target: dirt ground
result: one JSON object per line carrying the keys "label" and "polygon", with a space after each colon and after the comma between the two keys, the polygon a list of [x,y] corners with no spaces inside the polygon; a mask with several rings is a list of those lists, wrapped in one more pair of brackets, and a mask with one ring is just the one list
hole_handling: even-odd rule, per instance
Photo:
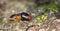
{"label": "dirt ground", "polygon": [[[44,7],[37,7],[37,6],[34,2],[36,1],[32,0],[28,0],[30,1],[24,0],[0,0],[0,31],[60,31],[60,19],[56,18],[56,17],[53,13],[49,12],[51,13],[47,13],[47,18],[43,18],[46,19],[44,22],[40,21],[41,22],[38,21],[39,17],[44,11],[45,10]],[[26,22],[25,20],[23,24],[25,25],[20,25],[22,24],[18,21],[16,24],[16,26],[13,25],[14,21],[11,22],[11,20],[9,23],[8,18],[13,14],[21,13],[22,12],[28,12],[26,13],[31,14],[32,17],[31,22]],[[54,5],[56,2],[56,5],[60,6],[58,4],[60,3],[58,1],[60,0],[57,1],[55,0]],[[45,15],[45,17],[46,17],[46,16]],[[9,24],[6,24],[7,23]]]}

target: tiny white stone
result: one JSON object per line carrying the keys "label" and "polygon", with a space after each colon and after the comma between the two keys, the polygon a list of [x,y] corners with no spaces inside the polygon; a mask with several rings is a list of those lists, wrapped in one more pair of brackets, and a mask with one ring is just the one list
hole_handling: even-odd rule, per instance
{"label": "tiny white stone", "polygon": [[12,13],[15,13],[15,10],[12,10]]}
{"label": "tiny white stone", "polygon": [[32,16],[36,15],[34,14],[36,13],[32,13]]}
{"label": "tiny white stone", "polygon": [[46,31],[44,29],[40,29],[39,31]]}
{"label": "tiny white stone", "polygon": [[55,21],[60,22],[60,19],[56,19]]}
{"label": "tiny white stone", "polygon": [[23,31],[21,28],[19,31]]}
{"label": "tiny white stone", "polygon": [[52,29],[52,31],[56,31],[56,29]]}

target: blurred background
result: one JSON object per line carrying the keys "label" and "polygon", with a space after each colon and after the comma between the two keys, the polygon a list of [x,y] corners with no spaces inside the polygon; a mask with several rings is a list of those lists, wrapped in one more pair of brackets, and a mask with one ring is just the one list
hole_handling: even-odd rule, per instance
{"label": "blurred background", "polygon": [[[60,0],[0,0],[0,31],[25,31],[28,27],[29,26],[32,24],[33,25],[37,25],[38,24],[39,25],[39,29],[37,30],[42,31],[60,31]],[[28,24],[27,22],[27,24],[25,23],[24,22],[25,26],[24,28],[21,28],[22,26],[21,25],[17,24],[18,25],[16,26],[14,26],[11,24],[15,22],[8,23],[12,25],[10,26],[5,25],[6,19],[8,18],[13,14],[21,13],[22,12],[26,12],[30,14],[31,14],[32,18],[32,20],[30,21],[33,21]],[[19,29],[19,27],[17,27],[17,26],[21,26]],[[30,31],[29,28],[28,31]],[[5,26],[6,26],[6,27],[5,28]],[[13,28],[12,29],[12,27],[13,27]],[[26,27],[27,27],[27,28],[26,29]],[[15,30],[15,28],[16,28],[16,29]],[[35,31],[36,31],[36,30],[35,29]]]}

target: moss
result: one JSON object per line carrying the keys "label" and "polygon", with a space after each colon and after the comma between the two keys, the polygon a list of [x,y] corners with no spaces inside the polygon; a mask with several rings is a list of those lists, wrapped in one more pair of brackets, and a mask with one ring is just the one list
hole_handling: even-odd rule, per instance
{"label": "moss", "polygon": [[47,15],[45,12],[44,15],[39,16],[38,22],[44,23]]}
{"label": "moss", "polygon": [[48,8],[52,10],[52,9],[56,10],[60,9],[55,5],[41,5],[37,7],[39,7]]}
{"label": "moss", "polygon": [[2,19],[0,19],[0,26],[2,23]]}

